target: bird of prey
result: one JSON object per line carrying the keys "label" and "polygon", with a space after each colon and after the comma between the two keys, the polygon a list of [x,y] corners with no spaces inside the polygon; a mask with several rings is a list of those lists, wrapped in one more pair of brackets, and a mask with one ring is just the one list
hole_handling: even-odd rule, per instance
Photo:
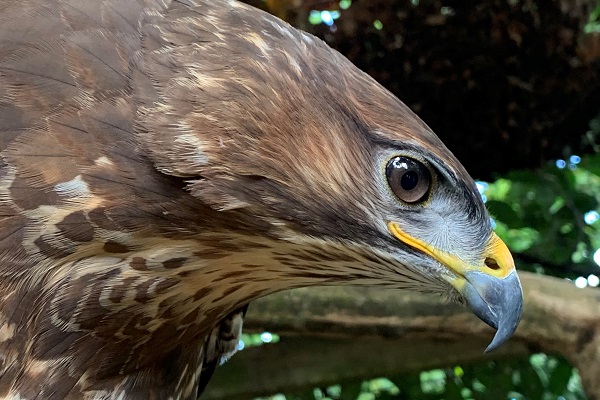
{"label": "bird of prey", "polygon": [[313,285],[360,285],[411,289],[444,296],[468,305],[476,315],[498,330],[491,348],[505,341],[515,329],[521,315],[522,293],[509,250],[492,231],[490,220],[471,177],[425,123],[385,89],[320,40],[258,10],[232,0],[3,0],[0,4],[0,399],[196,399],[219,360],[231,353],[237,343],[246,306],[252,300],[280,290]]}

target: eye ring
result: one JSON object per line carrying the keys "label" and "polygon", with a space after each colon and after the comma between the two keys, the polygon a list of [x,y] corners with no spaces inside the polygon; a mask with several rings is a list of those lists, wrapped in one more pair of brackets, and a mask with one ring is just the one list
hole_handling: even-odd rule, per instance
{"label": "eye ring", "polygon": [[395,156],[388,161],[385,170],[387,182],[391,190],[398,199],[407,204],[415,204],[420,203],[428,199],[433,182],[430,170],[421,162],[405,156]]}

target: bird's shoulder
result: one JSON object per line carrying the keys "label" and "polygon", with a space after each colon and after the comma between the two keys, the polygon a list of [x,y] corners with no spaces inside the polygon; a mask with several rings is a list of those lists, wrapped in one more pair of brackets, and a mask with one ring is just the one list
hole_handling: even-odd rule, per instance
{"label": "bird's shoulder", "polygon": [[[126,289],[151,290],[126,277],[122,266],[133,251],[126,240],[131,238],[139,247],[157,240],[183,239],[192,235],[205,223],[207,213],[214,212],[183,189],[184,181],[157,171],[136,134],[135,124],[137,108],[131,88],[131,71],[143,46],[151,46],[151,31],[145,37],[140,30],[142,19],[159,14],[169,1],[139,0],[8,0],[0,2],[0,327],[0,397],[11,394],[13,389],[36,396],[42,384],[57,398],[80,398],[84,388],[77,383],[94,382],[94,374],[98,375],[97,393],[131,389],[127,398],[150,398],[156,386],[164,383],[161,396],[176,393],[175,383],[190,396],[196,392],[201,376],[210,376],[213,362],[229,351],[234,339],[223,339],[233,320],[228,317],[209,336],[210,351],[205,353],[205,333],[210,331],[212,324],[187,343],[190,347],[164,346],[168,352],[161,360],[170,365],[150,366],[135,374],[121,374],[138,368],[131,354],[140,349],[107,345],[107,337],[118,331],[95,332],[92,324],[119,325],[134,339],[140,333],[127,312],[120,313],[107,324],[101,305],[103,293],[123,297]],[[85,257],[97,258],[88,264],[78,262]],[[84,370],[89,363],[96,363],[94,372]],[[157,349],[144,348],[145,356]],[[105,288],[113,279],[115,285]],[[168,369],[174,376],[164,375]]]}

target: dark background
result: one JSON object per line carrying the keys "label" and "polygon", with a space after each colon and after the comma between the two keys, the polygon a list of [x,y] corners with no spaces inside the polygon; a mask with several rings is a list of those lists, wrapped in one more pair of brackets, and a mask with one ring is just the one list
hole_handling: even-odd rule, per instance
{"label": "dark background", "polygon": [[[583,31],[596,5],[596,1],[580,2],[497,0],[473,1],[355,0],[331,26],[324,24],[310,25],[307,17],[311,10],[340,10],[339,3],[330,1],[252,0],[246,2],[276,14],[294,25],[319,36],[394,93],[418,114],[430,126],[476,178],[487,179],[514,169],[539,167],[544,161],[594,151],[595,138],[581,138],[588,129],[589,121],[600,112],[600,40],[598,35],[586,35]],[[381,30],[374,27],[374,21],[380,21]]]}

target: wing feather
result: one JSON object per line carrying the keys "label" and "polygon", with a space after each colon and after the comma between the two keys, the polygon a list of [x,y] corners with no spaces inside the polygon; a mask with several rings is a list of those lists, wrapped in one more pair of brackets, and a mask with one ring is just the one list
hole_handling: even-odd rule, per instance
{"label": "wing feather", "polygon": [[[161,231],[183,232],[199,222],[190,218],[191,211],[197,213],[203,207],[182,189],[182,183],[159,174],[144,156],[134,135],[135,108],[130,89],[131,65],[141,47],[140,20],[163,11],[170,2],[149,0],[7,0],[0,3],[0,269],[0,326],[14,330],[14,335],[0,342],[0,396],[58,399],[83,397],[83,393],[104,398],[114,393],[127,393],[128,398],[165,398],[179,389],[181,397],[195,398],[203,357],[203,340],[193,349],[184,351],[175,339],[179,334],[175,329],[158,332],[147,348],[107,342],[118,327],[124,329],[124,335],[146,334],[138,327],[140,317],[128,311],[108,317],[99,299],[107,294],[106,281],[127,283],[113,275],[120,270],[117,261],[100,266],[95,275],[82,273],[88,266],[71,263],[72,272],[61,270],[60,264],[80,246],[93,246],[134,230],[160,235]],[[136,289],[150,291],[151,280]],[[120,286],[115,285],[107,292],[116,295]],[[51,291],[44,283],[50,280],[54,282]],[[162,363],[152,365],[158,353]],[[186,382],[186,390],[176,387],[182,382]]]}

